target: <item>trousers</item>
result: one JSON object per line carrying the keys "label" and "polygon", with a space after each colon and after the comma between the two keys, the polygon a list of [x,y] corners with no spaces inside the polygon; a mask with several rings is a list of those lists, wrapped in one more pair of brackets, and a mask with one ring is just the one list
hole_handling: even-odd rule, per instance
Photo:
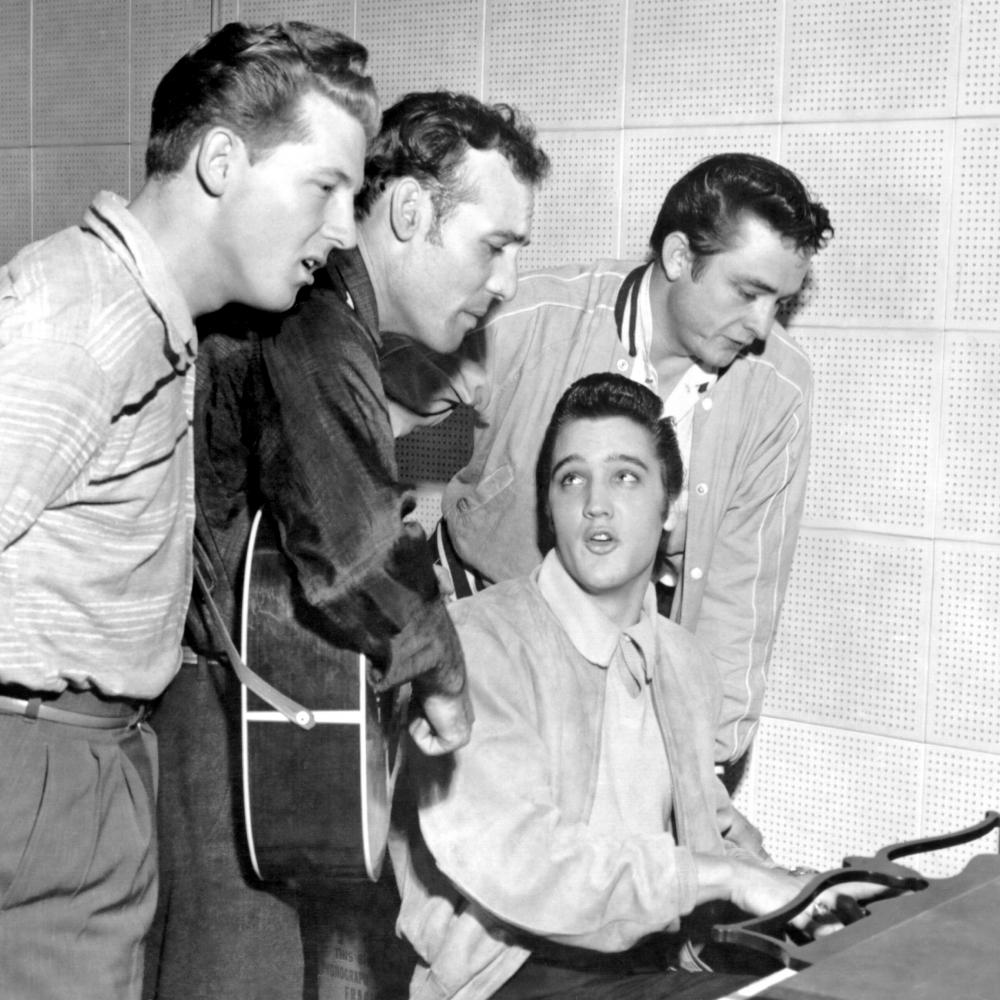
{"label": "trousers", "polygon": [[139,1000],[143,973],[143,939],[153,919],[157,890],[155,810],[157,750],[154,732],[144,724],[98,729],[4,714],[0,716],[0,913],[0,990],[5,1000]]}

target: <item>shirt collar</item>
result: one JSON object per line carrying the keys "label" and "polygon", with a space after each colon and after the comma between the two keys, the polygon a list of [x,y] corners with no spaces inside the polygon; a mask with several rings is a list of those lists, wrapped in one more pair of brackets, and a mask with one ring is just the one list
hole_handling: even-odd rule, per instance
{"label": "shirt collar", "polygon": [[117,256],[138,282],[150,305],[164,325],[167,342],[167,353],[177,371],[184,371],[193,363],[197,350],[197,335],[189,307],[176,281],[169,271],[157,245],[120,196],[103,190],[95,198],[85,215],[83,225]]}
{"label": "shirt collar", "polygon": [[604,668],[610,665],[621,641],[623,632],[631,637],[641,649],[648,663],[655,663],[655,623],[657,611],[655,591],[652,581],[645,591],[639,623],[623,630],[607,616],[593,600],[572,578],[562,565],[555,549],[551,549],[546,555],[538,571],[537,583],[544,599],[575,647],[587,660]]}
{"label": "shirt collar", "polygon": [[357,247],[347,250],[332,250],[326,265],[335,284],[339,285],[342,295],[372,336],[378,346],[381,347],[381,338],[376,296],[362,254]]}

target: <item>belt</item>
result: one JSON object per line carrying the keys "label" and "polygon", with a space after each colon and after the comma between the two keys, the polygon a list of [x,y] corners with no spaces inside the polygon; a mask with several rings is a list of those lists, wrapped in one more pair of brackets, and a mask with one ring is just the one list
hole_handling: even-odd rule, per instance
{"label": "belt", "polygon": [[[73,711],[50,703],[61,699],[57,696],[46,699],[38,696],[26,698],[15,697],[0,693],[0,714],[23,716],[31,720],[39,719],[45,721],[96,729],[112,729],[129,728],[141,722],[146,717],[147,707],[146,703],[126,700],[101,699],[103,714],[95,714]],[[97,696],[85,691],[78,694],[72,691],[66,701],[72,703],[80,701],[84,703],[98,701]],[[108,714],[109,708],[113,714]]]}

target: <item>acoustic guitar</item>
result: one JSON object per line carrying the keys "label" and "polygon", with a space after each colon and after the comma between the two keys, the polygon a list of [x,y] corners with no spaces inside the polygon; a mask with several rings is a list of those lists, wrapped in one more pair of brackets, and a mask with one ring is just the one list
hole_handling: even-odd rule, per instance
{"label": "acoustic guitar", "polygon": [[262,510],[254,518],[249,539],[242,598],[241,651],[246,664],[279,691],[310,709],[315,724],[306,730],[242,685],[241,692],[242,773],[246,833],[252,867],[261,880],[311,884],[380,877],[387,839],[400,705],[395,707],[393,695],[374,695],[368,683],[364,655],[341,648],[324,630],[322,618],[295,595],[292,566],[281,550],[277,526]]}

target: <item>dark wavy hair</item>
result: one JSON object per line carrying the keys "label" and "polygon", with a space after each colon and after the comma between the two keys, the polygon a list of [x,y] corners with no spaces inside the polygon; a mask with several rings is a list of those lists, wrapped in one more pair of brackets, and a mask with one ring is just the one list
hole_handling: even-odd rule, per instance
{"label": "dark wavy hair", "polygon": [[231,22],[206,38],[175,63],[159,83],[153,98],[150,136],[146,154],[147,177],[166,176],[179,172],[206,130],[221,124],[231,128],[246,143],[252,163],[283,142],[306,140],[310,133],[301,112],[301,98],[311,91],[327,97],[360,122],[369,140],[376,134],[380,120],[378,100],[373,83],[364,73],[367,57],[366,48],[343,34],[302,22],[290,21],[262,26]]}
{"label": "dark wavy hair", "polygon": [[438,224],[456,204],[474,199],[475,195],[464,183],[462,164],[467,149],[499,151],[509,163],[515,176],[524,183],[536,185],[547,176],[550,160],[537,144],[535,130],[530,121],[513,108],[504,104],[486,105],[470,95],[441,91],[409,93],[384,112],[380,131],[369,149],[363,188],[357,200],[359,216],[365,216],[393,178],[411,176],[430,190]]}
{"label": "dark wavy hair", "polygon": [[619,417],[628,419],[646,431],[651,437],[659,463],[665,498],[664,519],[680,493],[683,483],[683,464],[672,421],[661,417],[663,404],[658,395],[640,383],[616,373],[599,372],[582,377],[568,388],[557,403],[544,435],[535,471],[538,542],[541,552],[547,552],[555,543],[548,494],[552,472],[555,443],[561,430],[574,421]]}
{"label": "dark wavy hair", "polygon": [[744,216],[755,216],[794,244],[797,251],[815,252],[823,248],[834,232],[824,205],[811,199],[804,185],[792,171],[766,158],[746,153],[724,153],[702,160],[670,188],[662,205],[649,241],[652,257],[660,258],[665,239],[671,232],[681,232],[686,236],[694,256],[692,275],[696,278],[704,266],[706,258],[727,249]]}

